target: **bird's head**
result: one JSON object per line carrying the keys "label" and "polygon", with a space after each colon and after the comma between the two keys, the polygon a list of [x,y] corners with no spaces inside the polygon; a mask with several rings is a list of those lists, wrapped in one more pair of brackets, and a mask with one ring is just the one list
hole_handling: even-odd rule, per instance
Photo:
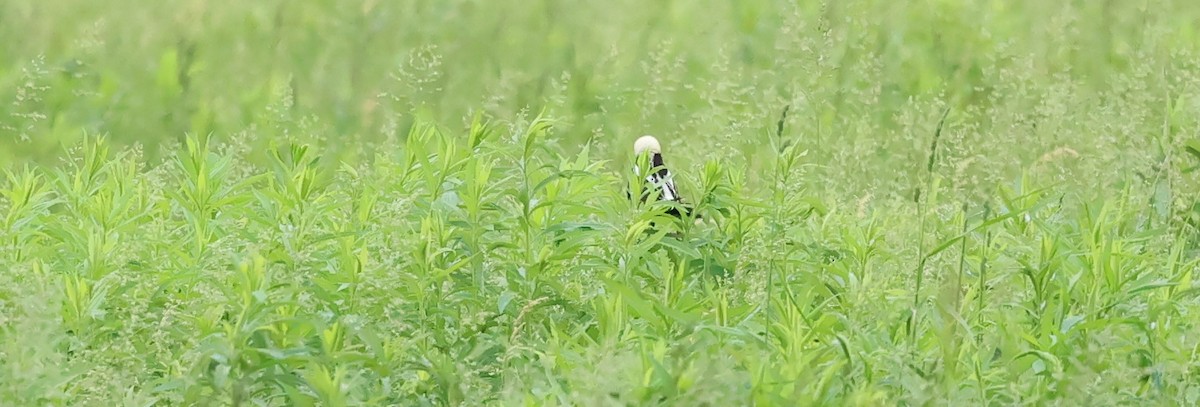
{"label": "bird's head", "polygon": [[640,164],[635,167],[640,168],[644,163],[646,168],[655,169],[655,171],[661,173],[660,175],[665,177],[667,173],[659,141],[654,136],[646,135],[637,139],[634,144],[635,159]]}

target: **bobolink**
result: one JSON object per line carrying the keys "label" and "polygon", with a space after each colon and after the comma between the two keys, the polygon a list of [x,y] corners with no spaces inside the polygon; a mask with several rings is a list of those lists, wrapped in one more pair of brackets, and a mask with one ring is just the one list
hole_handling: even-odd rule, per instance
{"label": "bobolink", "polygon": [[[634,144],[634,153],[638,163],[649,163],[650,169],[649,174],[644,177],[645,183],[642,189],[641,199],[644,203],[656,190],[659,201],[669,201],[677,204],[670,207],[667,213],[681,219],[690,215],[692,207],[686,204],[679,194],[671,173],[665,166],[660,144],[655,137],[647,135],[637,139]],[[633,170],[636,175],[643,176],[639,165],[635,164]]]}

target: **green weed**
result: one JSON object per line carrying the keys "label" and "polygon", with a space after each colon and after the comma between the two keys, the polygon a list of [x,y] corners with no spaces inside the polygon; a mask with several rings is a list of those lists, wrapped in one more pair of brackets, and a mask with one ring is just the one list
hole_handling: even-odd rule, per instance
{"label": "green weed", "polygon": [[[1200,264],[1200,140],[1199,10],[1185,2],[854,2],[612,3],[428,1],[382,2],[183,1],[167,3],[9,0],[0,4],[0,37],[22,40],[0,42],[0,401],[4,405],[1165,405],[1200,403],[1196,269]],[[700,219],[673,219],[666,204],[626,199],[640,193],[630,144],[643,133],[657,135],[682,192]]]}

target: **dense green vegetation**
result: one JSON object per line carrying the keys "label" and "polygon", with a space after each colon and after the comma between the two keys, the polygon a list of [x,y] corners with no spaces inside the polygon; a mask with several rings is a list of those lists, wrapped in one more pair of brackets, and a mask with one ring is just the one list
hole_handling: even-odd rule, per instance
{"label": "dense green vegetation", "polygon": [[[5,0],[0,6],[0,299],[0,405],[1072,405],[1195,405],[1200,402],[1200,300],[1192,279],[1200,261],[1200,114],[1200,8],[1188,1],[886,1],[572,2],[555,0],[261,1]],[[670,221],[663,206],[628,202],[632,140],[645,133],[658,136],[683,192],[706,221]]]}

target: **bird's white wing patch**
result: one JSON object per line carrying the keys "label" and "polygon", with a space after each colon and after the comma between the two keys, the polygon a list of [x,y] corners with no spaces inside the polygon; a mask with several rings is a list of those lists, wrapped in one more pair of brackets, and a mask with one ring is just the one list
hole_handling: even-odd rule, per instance
{"label": "bird's white wing patch", "polygon": [[[674,201],[678,200],[678,194],[676,186],[672,178],[672,174],[668,171],[666,177],[661,177],[656,173],[652,173],[644,178],[651,185],[659,189],[660,191],[660,198],[664,200]],[[636,174],[640,175],[640,167],[635,165],[633,169]]]}

